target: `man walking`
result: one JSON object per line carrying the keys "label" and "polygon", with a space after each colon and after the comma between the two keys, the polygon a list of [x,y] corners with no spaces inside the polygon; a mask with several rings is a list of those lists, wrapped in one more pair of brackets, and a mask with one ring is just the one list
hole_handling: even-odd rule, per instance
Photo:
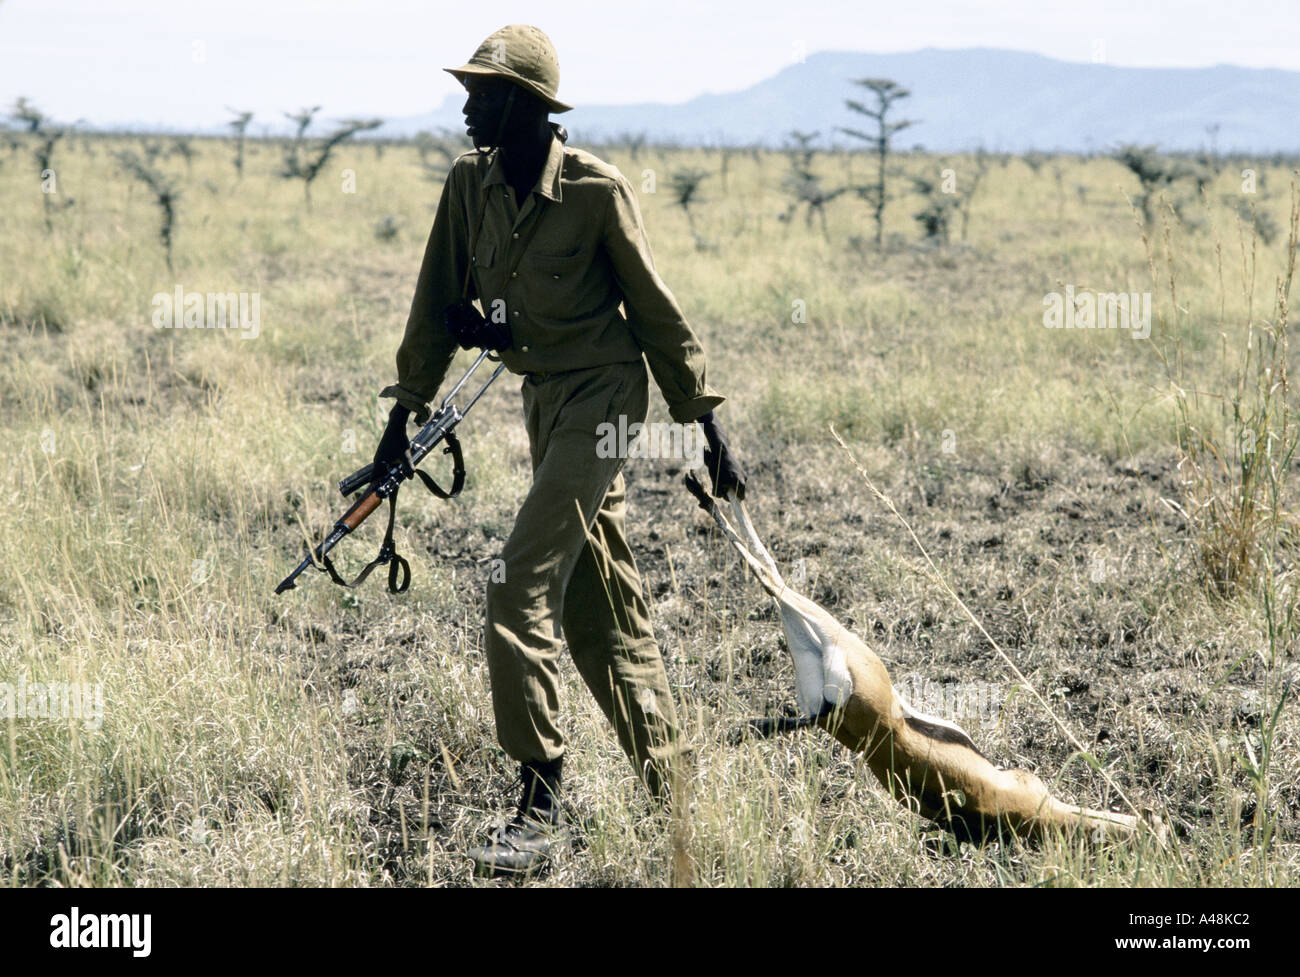
{"label": "man walking", "polygon": [[548,36],[533,26],[510,25],[487,38],[466,65],[448,71],[466,87],[465,117],[476,151],[457,158],[444,185],[397,360],[398,381],[380,394],[397,398],[375,460],[392,462],[408,451],[407,419],[422,423],[459,345],[497,350],[507,369],[524,377],[521,387],[534,479],[501,555],[505,569],[488,584],[485,641],[498,739],[504,751],[521,764],[522,793],[516,818],[469,854],[481,870],[524,873],[539,866],[558,842],[563,819],[559,798],[565,742],[557,723],[561,631],[576,665],[651,794],[667,802],[670,772],[681,748],[672,698],[625,528],[624,458],[597,450],[601,425],[644,422],[648,408],[647,363],[676,423],[701,422],[708,445],[704,455],[717,494],[744,492],[744,477],[712,412],[724,400],[705,383],[705,353],[670,292],[656,272],[633,188],[616,167],[564,143],[567,133],[547,117],[572,107],[558,100],[559,63]]}

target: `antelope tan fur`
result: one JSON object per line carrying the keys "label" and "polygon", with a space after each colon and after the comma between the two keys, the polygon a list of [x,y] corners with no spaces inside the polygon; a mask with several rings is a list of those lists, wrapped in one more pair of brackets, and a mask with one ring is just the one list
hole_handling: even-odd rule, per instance
{"label": "antelope tan fur", "polygon": [[730,496],[732,509],[749,542],[744,541],[696,479],[688,478],[688,486],[716,521],[765,590],[777,601],[796,672],[797,701],[804,718],[780,728],[816,724],[865,758],[872,772],[896,799],[965,840],[987,840],[1009,832],[1024,837],[1039,837],[1056,829],[1071,833],[1082,829],[1094,837],[1128,838],[1135,834],[1139,822],[1135,816],[1088,809],[1064,803],[1051,795],[1041,780],[1029,771],[996,768],[978,749],[964,731],[951,722],[915,711],[893,688],[885,666],[864,642],[838,623],[823,607],[789,588],[757,534],[742,503]]}

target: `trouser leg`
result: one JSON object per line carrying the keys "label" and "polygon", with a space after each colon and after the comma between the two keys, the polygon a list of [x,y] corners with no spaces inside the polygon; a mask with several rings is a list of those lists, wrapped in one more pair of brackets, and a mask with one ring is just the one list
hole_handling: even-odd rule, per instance
{"label": "trouser leg", "polygon": [[570,578],[564,598],[563,631],[577,669],[616,731],[618,741],[653,795],[664,798],[668,793],[669,777],[678,749],[676,713],[660,651],[656,643],[635,560],[624,534],[625,494],[623,475],[617,475],[607,494]]}
{"label": "trouser leg", "polygon": [[639,406],[643,417],[647,395],[644,365],[627,364],[555,378],[539,386],[524,383],[524,404],[534,468],[534,481],[501,554],[503,566],[488,580],[485,641],[498,738],[505,752],[520,762],[554,760],[564,752],[564,738],[558,726],[558,658],[562,644],[560,630],[565,588],[587,540],[587,531],[625,460],[619,457],[602,457],[597,448],[599,425]]}

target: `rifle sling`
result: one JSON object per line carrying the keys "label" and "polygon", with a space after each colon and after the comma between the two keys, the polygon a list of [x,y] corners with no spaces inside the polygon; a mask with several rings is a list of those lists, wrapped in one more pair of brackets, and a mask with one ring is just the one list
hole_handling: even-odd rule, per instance
{"label": "rifle sling", "polygon": [[[389,565],[388,589],[391,594],[402,594],[409,588],[411,574],[408,561],[395,551],[394,530],[397,496],[400,489],[400,483],[388,497],[389,509],[386,531],[377,557],[364,567],[351,582],[346,581],[339,573],[327,554],[322,554],[320,559],[324,569],[335,584],[350,588],[357,588],[377,566]],[[440,499],[452,499],[463,490],[466,473],[461,446],[454,430],[448,430],[444,437],[447,445],[443,452],[452,456],[453,468],[453,477],[450,489],[443,489],[429,474],[418,468],[410,469],[431,493]]]}

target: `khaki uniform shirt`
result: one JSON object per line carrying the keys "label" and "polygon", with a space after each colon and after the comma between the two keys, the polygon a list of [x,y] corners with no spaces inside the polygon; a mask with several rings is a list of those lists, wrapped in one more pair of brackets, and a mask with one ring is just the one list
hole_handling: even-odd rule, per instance
{"label": "khaki uniform shirt", "polygon": [[498,156],[474,152],[459,156],[446,179],[423,261],[404,337],[397,354],[398,382],[381,391],[411,409],[421,424],[459,346],[444,326],[444,309],[459,300],[475,221],[486,199],[483,221],[472,260],[469,297],[478,299],[485,315],[506,318],[512,337],[512,346],[499,355],[511,372],[547,374],[639,360],[643,354],[676,422],[691,422],[724,401],[706,384],[704,351],[667,286],[657,274],[634,191],[619,169],[582,150],[569,148],[553,134],[549,154],[534,189],[517,209]]}

